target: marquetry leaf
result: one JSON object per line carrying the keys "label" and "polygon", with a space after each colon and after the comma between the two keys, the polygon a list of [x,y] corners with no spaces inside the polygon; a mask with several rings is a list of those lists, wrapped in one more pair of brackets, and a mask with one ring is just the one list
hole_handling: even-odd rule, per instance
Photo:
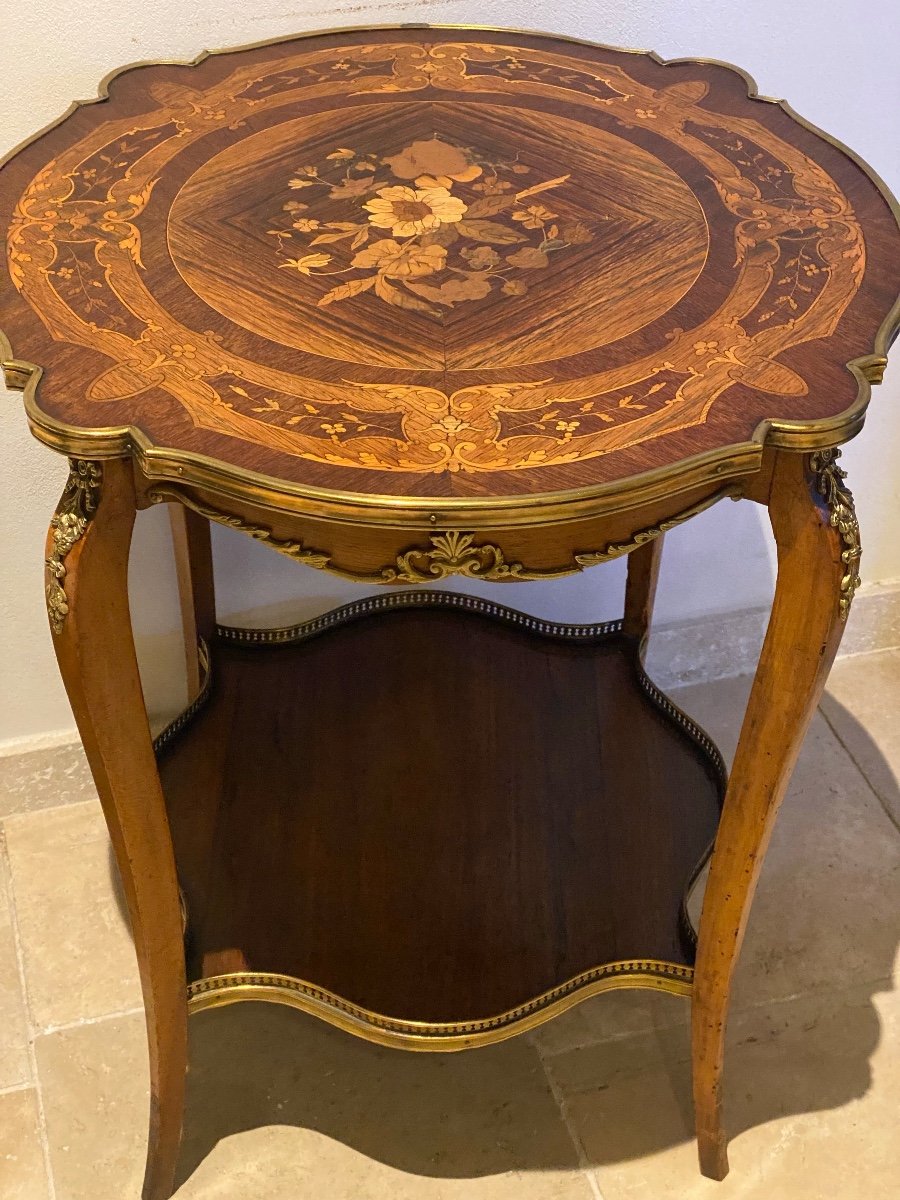
{"label": "marquetry leaf", "polygon": [[514,266],[524,269],[545,268],[549,262],[548,254],[535,247],[529,246],[521,249],[507,256],[507,262]]}
{"label": "marquetry leaf", "polygon": [[554,188],[564,183],[571,177],[568,173],[548,181],[538,184],[517,193],[515,199],[518,201],[552,188]]}
{"label": "marquetry leaf", "polygon": [[319,234],[310,241],[310,245],[333,243],[352,237],[356,230],[355,226],[348,231],[338,232],[330,232]]}
{"label": "marquetry leaf", "polygon": [[366,277],[346,282],[332,289],[320,298],[317,302],[318,306],[325,306],[334,302],[350,298],[367,290],[375,284],[377,276]]}
{"label": "marquetry leaf", "polygon": [[474,201],[468,204],[467,213],[469,218],[478,217],[487,217],[496,215],[518,202],[515,194],[511,193],[506,195],[488,196]]}
{"label": "marquetry leaf", "polygon": [[375,294],[387,303],[398,307],[425,313],[429,315],[436,315],[438,310],[418,299],[407,291],[401,290],[395,287],[382,275],[376,275],[375,280]]}
{"label": "marquetry leaf", "polygon": [[464,300],[481,299],[491,292],[491,282],[485,275],[481,274],[459,279],[452,279],[439,286],[417,283],[408,280],[407,285],[409,289],[426,298],[448,306]]}
{"label": "marquetry leaf", "polygon": [[527,240],[524,236],[504,225],[486,220],[477,219],[460,221],[455,225],[460,235],[479,241],[502,245],[514,244]]}

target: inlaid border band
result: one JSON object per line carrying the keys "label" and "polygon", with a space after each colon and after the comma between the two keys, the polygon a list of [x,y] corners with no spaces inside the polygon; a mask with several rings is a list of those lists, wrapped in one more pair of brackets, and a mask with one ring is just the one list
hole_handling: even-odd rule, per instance
{"label": "inlaid border band", "polygon": [[[900,326],[900,296],[877,330],[872,349],[845,364],[859,384],[857,398],[845,411],[820,421],[766,420],[755,430],[751,441],[722,448],[691,462],[642,473],[615,484],[529,497],[527,503],[484,504],[465,500],[402,501],[392,496],[363,496],[289,484],[254,472],[229,467],[209,457],[154,446],[133,426],[87,430],[52,419],[40,411],[36,394],[42,370],[40,365],[13,357],[12,347],[0,330],[0,359],[8,387],[24,390],[27,415],[34,435],[58,451],[79,457],[100,459],[132,455],[147,478],[205,485],[277,511],[304,510],[361,524],[388,522],[399,517],[415,525],[425,524],[436,507],[446,514],[467,512],[469,528],[496,526],[499,511],[509,514],[510,523],[533,524],[583,513],[630,507],[663,492],[675,480],[684,488],[689,465],[694,484],[758,471],[763,444],[800,452],[829,448],[855,435],[861,428],[873,385],[881,381],[888,349]],[[865,173],[883,196],[900,227],[900,204],[874,169],[852,149],[796,112],[786,101],[760,95],[754,79],[742,68],[721,60],[698,57],[666,60],[652,51],[612,46],[590,40],[532,30],[448,23],[416,26],[441,32],[463,31],[545,37],[606,51],[646,56],[663,67],[690,63],[722,67],[744,80],[749,99],[781,108],[793,121],[844,154]],[[203,52],[190,61],[174,62],[180,66],[196,66],[208,57],[240,52],[288,41],[327,35],[403,30],[403,24],[336,27]],[[135,67],[173,64],[173,60],[148,60],[119,67],[101,80],[96,98],[74,102],[64,114],[18,145],[0,161],[0,165],[62,123],[81,107],[108,99],[111,81]]]}

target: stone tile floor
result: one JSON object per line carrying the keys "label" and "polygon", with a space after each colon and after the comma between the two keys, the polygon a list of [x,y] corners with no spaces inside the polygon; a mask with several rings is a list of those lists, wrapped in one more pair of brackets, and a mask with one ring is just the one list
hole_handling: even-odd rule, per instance
{"label": "stone tile floor", "polygon": [[[597,997],[527,1037],[466,1055],[417,1056],[370,1046],[291,1010],[248,1004],[193,1017],[188,1115],[178,1200],[660,1200],[886,1200],[900,1194],[900,1144],[895,1133],[900,1094],[900,1006],[893,982],[900,921],[900,651],[842,660],[808,738],[771,845],[743,954],[729,1033],[727,1098],[732,1174],[720,1185],[699,1177],[691,1131],[687,1003],[679,998],[645,992],[619,992]],[[113,881],[105,829],[83,760],[71,748],[0,760],[0,1194],[3,1200],[138,1200],[144,1148],[147,1088],[140,995],[130,942]],[[731,754],[747,691],[746,679],[683,688],[676,697]]]}

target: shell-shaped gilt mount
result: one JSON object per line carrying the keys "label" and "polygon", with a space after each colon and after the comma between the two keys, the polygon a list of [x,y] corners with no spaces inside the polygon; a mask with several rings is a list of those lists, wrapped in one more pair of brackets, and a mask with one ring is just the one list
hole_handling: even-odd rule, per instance
{"label": "shell-shaped gilt mount", "polygon": [[841,620],[846,621],[853,598],[861,582],[859,568],[862,551],[859,526],[852,493],[845,483],[846,473],[836,463],[841,454],[840,449],[827,449],[811,454],[810,466],[815,476],[817,490],[827,503],[830,513],[830,525],[838,531],[844,547],[841,556],[844,572],[840,584],[839,611]]}
{"label": "shell-shaped gilt mount", "polygon": [[69,476],[56,512],[51,522],[52,545],[46,561],[46,603],[52,631],[57,635],[62,634],[69,608],[65,587],[66,568],[65,559],[75,545],[83,536],[99,502],[102,479],[102,468],[97,462],[71,458]]}
{"label": "shell-shaped gilt mount", "polygon": [[475,533],[450,531],[432,535],[430,549],[413,549],[398,556],[396,566],[385,567],[381,573],[383,582],[418,583],[442,579],[454,575],[461,575],[495,582],[543,578],[547,573],[529,571],[519,562],[508,563],[501,548],[491,543],[475,544]]}

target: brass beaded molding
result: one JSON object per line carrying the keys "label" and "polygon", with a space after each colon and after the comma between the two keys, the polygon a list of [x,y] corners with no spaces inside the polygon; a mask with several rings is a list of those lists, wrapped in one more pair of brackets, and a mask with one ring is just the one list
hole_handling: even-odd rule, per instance
{"label": "brass beaded molding", "polygon": [[618,620],[589,624],[568,624],[548,621],[475,596],[443,591],[404,591],[381,596],[369,597],[354,601],[307,621],[286,627],[266,629],[218,625],[217,636],[220,641],[245,645],[252,644],[283,645],[299,642],[371,614],[392,610],[434,608],[463,610],[496,619],[546,637],[567,640],[594,640],[621,633],[622,621]]}
{"label": "brass beaded molding", "polygon": [[482,1020],[438,1023],[398,1020],[373,1013],[334,994],[293,977],[276,974],[241,972],[210,977],[193,982],[188,989],[189,1010],[195,1012],[248,1000],[265,1000],[298,1008],[370,1041],[411,1050],[454,1051],[497,1042],[540,1024],[591,995],[624,987],[642,987],[688,996],[692,993],[693,968],[656,959],[635,959],[615,962],[584,972],[553,989],[507,1012]]}

